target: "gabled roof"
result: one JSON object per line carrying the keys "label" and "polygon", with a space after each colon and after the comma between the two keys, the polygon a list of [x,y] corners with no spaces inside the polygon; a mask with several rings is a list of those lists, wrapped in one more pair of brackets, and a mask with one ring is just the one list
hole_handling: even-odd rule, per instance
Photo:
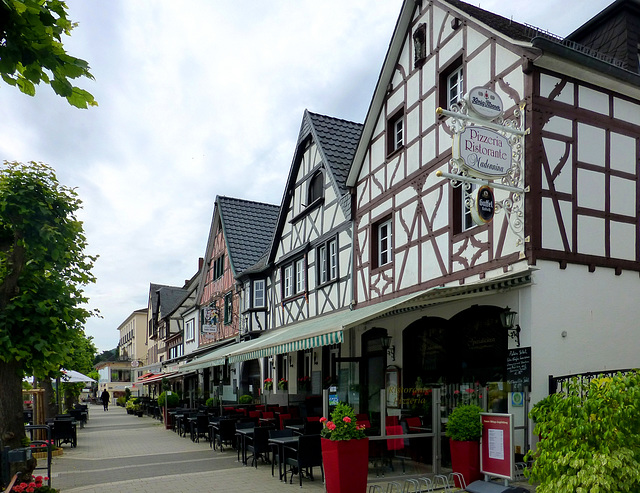
{"label": "gabled roof", "polygon": [[151,283],[150,286],[150,299],[152,306],[152,314],[157,315],[160,320],[172,312],[183,300],[188,291],[182,288],[171,286],[155,284]]}
{"label": "gabled roof", "polygon": [[[295,186],[302,157],[305,150],[305,142],[310,138],[316,143],[327,173],[338,197],[345,197],[349,194],[346,181],[361,134],[363,126],[362,124],[324,115],[318,114],[305,110],[301,125],[297,144],[280,208],[280,214],[276,231],[271,243],[271,250],[268,261],[272,261],[277,249],[277,239],[286,220],[292,196],[290,192]],[[350,218],[350,201],[341,199],[340,204],[347,218]]]}
{"label": "gabled roof", "polygon": [[362,131],[362,124],[305,111],[298,141],[298,145],[307,138],[310,133],[313,137],[314,141],[318,144],[319,150],[330,173],[332,174],[340,196],[348,192],[346,181],[354,154]]}
{"label": "gabled roof", "polygon": [[275,205],[221,196],[217,196],[216,204],[221,220],[231,267],[236,278],[243,271],[255,264],[265,252],[271,243],[274,232],[279,211],[279,207]]}
{"label": "gabled roof", "polygon": [[[616,70],[612,65],[598,61],[595,57],[582,54],[579,48],[565,47],[561,38],[551,35],[534,27],[519,23],[459,0],[436,0],[445,8],[450,7],[452,15],[463,14],[481,24],[491,31],[503,36],[521,48],[539,48],[543,52],[548,51],[564,58],[576,59],[580,63],[585,63],[584,58],[591,58],[586,61],[592,65],[595,60],[597,69],[624,80],[630,79],[635,83],[637,76],[621,70]],[[346,183],[348,187],[354,187],[358,179],[363,160],[385,99],[388,86],[394,74],[398,60],[415,13],[416,5],[415,0],[405,0],[396,25],[365,120],[362,133]],[[635,4],[639,0],[619,0],[615,3],[629,2]]]}

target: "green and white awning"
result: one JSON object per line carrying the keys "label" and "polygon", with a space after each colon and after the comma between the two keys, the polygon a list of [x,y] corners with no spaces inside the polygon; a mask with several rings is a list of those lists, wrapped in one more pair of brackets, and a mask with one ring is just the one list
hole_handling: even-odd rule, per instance
{"label": "green and white awning", "polygon": [[209,352],[197,357],[181,366],[180,371],[183,373],[214,366],[223,366],[226,362],[226,355],[233,346],[227,345],[224,347],[214,349]]}
{"label": "green and white awning", "polygon": [[343,342],[343,331],[351,329],[370,321],[407,312],[426,308],[430,306],[466,298],[477,298],[531,285],[531,269],[521,271],[465,284],[431,288],[423,291],[408,294],[353,310],[346,308],[279,328],[265,331],[256,339],[226,346],[199,357],[183,366],[185,372],[209,366],[224,365],[226,361],[233,363],[341,343]]}

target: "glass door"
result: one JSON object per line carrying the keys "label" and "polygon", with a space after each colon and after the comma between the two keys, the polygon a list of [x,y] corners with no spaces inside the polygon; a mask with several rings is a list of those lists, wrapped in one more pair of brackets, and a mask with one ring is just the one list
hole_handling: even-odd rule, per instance
{"label": "glass door", "polygon": [[361,389],[360,366],[361,358],[336,358],[333,363],[334,367],[332,373],[336,378],[335,384],[336,390],[330,389],[330,396],[337,393],[337,401],[347,404],[353,408],[356,414],[361,413]]}

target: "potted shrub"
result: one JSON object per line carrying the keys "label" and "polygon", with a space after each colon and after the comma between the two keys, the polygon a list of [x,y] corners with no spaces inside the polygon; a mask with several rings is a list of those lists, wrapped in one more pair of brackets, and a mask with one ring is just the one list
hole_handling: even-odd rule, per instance
{"label": "potted shrub", "polygon": [[357,426],[355,412],[348,404],[338,403],[329,420],[324,416],[320,421],[324,424],[321,433],[321,440],[326,489],[327,493],[366,493],[368,466],[368,439],[365,435],[364,426]]}
{"label": "potted shrub", "polygon": [[[446,435],[450,440],[450,444],[452,467],[453,471],[461,473],[463,475],[467,485],[477,480],[481,480],[483,476],[480,472],[480,448],[479,443],[482,433],[482,425],[480,413],[484,411],[476,405],[461,405],[454,409],[449,416],[446,428]],[[456,486],[461,487],[458,483],[456,479]]]}
{"label": "potted shrub", "polygon": [[250,404],[253,402],[253,398],[252,396],[248,394],[243,394],[245,395],[240,396],[238,400],[239,404]]}
{"label": "potted shrub", "polygon": [[170,415],[164,411],[165,405],[167,409],[169,408],[175,408],[179,403],[180,399],[177,393],[172,392],[167,396],[167,391],[163,391],[158,397],[158,406],[163,409],[163,415],[165,418],[165,429],[170,429],[172,425],[170,421]]}

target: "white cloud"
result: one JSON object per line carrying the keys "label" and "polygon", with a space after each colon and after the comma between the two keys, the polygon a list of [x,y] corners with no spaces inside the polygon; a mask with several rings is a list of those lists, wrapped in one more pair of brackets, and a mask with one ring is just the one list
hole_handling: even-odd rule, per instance
{"label": "white cloud", "polygon": [[[180,285],[196,271],[198,257],[203,256],[216,194],[280,203],[304,109],[360,122],[364,119],[401,5],[401,1],[373,2],[362,0],[292,0],[228,2],[193,0],[174,2],[154,0],[68,0],[69,16],[80,25],[64,43],[70,53],[88,61],[97,80],[77,83],[97,97],[100,107],[82,111],[71,107],[46,87],[39,87],[36,98],[29,98],[6,86],[0,86],[0,106],[5,117],[0,122],[0,154],[3,159],[47,162],[55,168],[62,183],[76,187],[85,205],[80,217],[85,222],[90,254],[100,254],[95,270],[98,282],[87,289],[93,307],[99,308],[105,318],[89,321],[88,332],[102,351],[117,346],[117,327],[132,311],[146,306],[149,282]],[[566,35],[605,6],[607,1],[585,2],[552,0],[537,2],[486,0],[480,7]],[[576,13],[573,18],[555,15],[559,8]]]}

